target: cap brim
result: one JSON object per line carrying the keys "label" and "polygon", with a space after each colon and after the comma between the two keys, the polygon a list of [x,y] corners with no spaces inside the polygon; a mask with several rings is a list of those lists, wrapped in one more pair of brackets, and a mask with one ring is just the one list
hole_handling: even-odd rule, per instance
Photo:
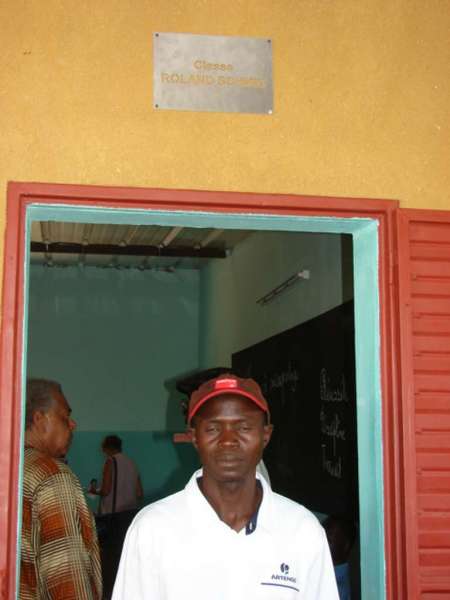
{"label": "cap brim", "polygon": [[201,407],[210,399],[218,396],[225,395],[235,395],[247,398],[260,408],[264,412],[269,415],[269,411],[267,406],[259,401],[256,397],[248,393],[238,389],[226,390],[221,390],[215,390],[211,392],[205,396],[193,407],[192,412],[188,416],[188,425],[190,425],[192,419]]}

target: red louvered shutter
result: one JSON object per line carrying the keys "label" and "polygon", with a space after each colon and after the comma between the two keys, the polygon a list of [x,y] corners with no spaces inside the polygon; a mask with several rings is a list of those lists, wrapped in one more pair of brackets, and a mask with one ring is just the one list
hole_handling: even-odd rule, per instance
{"label": "red louvered shutter", "polygon": [[400,310],[401,352],[400,358],[403,413],[404,466],[406,541],[408,584],[408,598],[424,600],[450,600],[450,212],[400,210],[398,224],[398,262]]}

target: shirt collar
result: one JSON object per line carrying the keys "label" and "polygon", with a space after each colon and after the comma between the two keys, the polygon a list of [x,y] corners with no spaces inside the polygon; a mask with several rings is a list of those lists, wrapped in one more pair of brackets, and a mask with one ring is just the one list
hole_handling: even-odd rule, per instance
{"label": "shirt collar", "polygon": [[[185,487],[185,490],[191,510],[200,518],[205,522],[206,518],[208,522],[214,521],[217,525],[217,522],[222,523],[218,516],[201,491],[196,480],[201,477],[203,473],[203,469],[198,469],[192,476]],[[270,531],[274,521],[271,519],[273,499],[273,493],[270,486],[262,475],[257,472],[256,477],[261,483],[263,494],[261,503],[257,512],[256,531],[260,528]]]}

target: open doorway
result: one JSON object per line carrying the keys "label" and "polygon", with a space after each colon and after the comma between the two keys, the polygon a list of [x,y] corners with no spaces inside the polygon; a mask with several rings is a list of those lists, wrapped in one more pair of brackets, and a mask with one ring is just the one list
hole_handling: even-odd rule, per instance
{"label": "open doorway", "polygon": [[[71,240],[77,252],[64,254],[64,259],[58,264],[57,253],[51,253],[52,242],[71,243],[64,239],[56,240],[51,236],[46,248],[41,248],[40,264],[30,265],[30,315],[33,319],[34,325],[30,322],[30,334],[39,322],[41,327],[45,321],[40,314],[33,314],[33,295],[39,287],[47,293],[51,287],[57,285],[56,281],[63,282],[66,287],[66,293],[51,303],[55,312],[61,314],[65,311],[76,313],[77,299],[97,312],[97,321],[124,310],[119,307],[117,291],[121,289],[124,298],[129,297],[128,291],[133,284],[133,280],[153,281],[153,292],[149,289],[145,292],[141,289],[140,295],[133,300],[138,313],[145,306],[150,295],[150,301],[146,308],[151,314],[151,306],[159,316],[159,324],[165,322],[158,307],[158,285],[166,290],[172,287],[171,298],[181,302],[178,309],[174,307],[171,312],[181,319],[172,318],[172,335],[164,335],[164,331],[157,333],[158,343],[152,347],[149,330],[147,348],[150,359],[148,369],[139,368],[148,375],[165,349],[176,362],[173,342],[176,338],[182,356],[189,357],[190,362],[179,363],[172,372],[164,371],[163,382],[159,373],[157,386],[161,390],[163,384],[173,382],[177,377],[197,368],[203,368],[231,364],[231,354],[281,331],[324,312],[350,298],[352,294],[352,285],[348,283],[353,279],[352,256],[351,248],[345,235],[347,226],[353,234],[356,223],[337,219],[327,223],[310,219],[301,220],[292,218],[221,215],[222,216],[202,214],[201,220],[195,215],[187,213],[183,215],[171,213],[146,213],[142,224],[143,213],[139,216],[127,211],[112,211],[106,216],[104,208],[100,211],[62,207],[30,207],[29,211],[30,239],[33,240],[33,228],[39,227],[42,236],[43,228],[41,224],[46,223],[49,228],[57,231],[58,227],[66,230],[74,238],[76,228],[80,237],[86,230],[86,226],[103,227],[108,224],[119,228],[114,231],[119,244],[128,235],[140,227],[148,227],[156,238],[156,246],[161,248],[163,240],[184,230],[186,236],[192,240],[192,231],[198,232],[198,238],[193,243],[193,247],[201,245],[204,240],[216,236],[217,243],[212,246],[211,250],[224,250],[224,258],[209,259],[209,265],[200,270],[198,262],[203,259],[188,257],[183,268],[181,257],[154,256],[125,259],[123,254],[118,256],[112,254],[97,257],[98,266],[90,266],[90,258],[77,247],[77,240]],[[85,423],[90,421],[92,429],[79,432],[80,446],[75,446],[69,460],[84,484],[96,474],[84,472],[87,464],[91,470],[95,467],[91,460],[87,460],[83,453],[87,450],[94,457],[99,441],[99,432],[92,430],[93,414],[107,422],[114,415],[115,411],[110,411],[105,418],[108,399],[118,391],[125,399],[126,415],[116,411],[116,421],[112,420],[106,428],[110,432],[123,431],[123,422],[128,423],[129,443],[135,452],[141,456],[146,456],[147,462],[143,467],[144,472],[148,473],[151,480],[151,485],[144,484],[147,499],[151,500],[179,488],[195,466],[195,457],[187,447],[172,447],[172,433],[182,427],[182,418],[176,398],[172,396],[170,403],[152,403],[156,409],[151,424],[139,417],[144,411],[149,416],[149,405],[158,393],[150,388],[147,395],[142,388],[136,395],[140,408],[134,411],[129,399],[132,394],[133,381],[129,381],[128,374],[131,368],[125,368],[117,374],[117,367],[111,368],[114,351],[118,357],[125,356],[137,363],[146,354],[144,341],[139,342],[140,349],[122,335],[117,339],[115,344],[110,340],[108,344],[108,352],[112,353],[106,361],[101,349],[93,343],[79,342],[77,349],[83,355],[83,345],[85,350],[83,360],[89,360],[89,355],[98,359],[90,361],[91,365],[102,364],[106,366],[105,377],[109,372],[114,375],[114,390],[108,387],[95,391],[94,397],[89,399],[84,406],[89,408],[83,418]],[[252,317],[257,312],[258,306],[255,301],[268,290],[269,284],[275,286],[290,275],[295,266],[296,270],[310,267],[311,279],[307,282],[299,281],[293,289],[285,295],[291,310],[280,310],[281,297],[271,307],[258,318]],[[367,262],[370,258],[370,253],[364,252],[355,257],[355,265],[360,267],[359,276],[363,275],[366,283],[368,279]],[[243,306],[243,282],[241,288],[237,281],[240,276],[247,287],[247,294],[255,296],[250,306]],[[108,286],[116,286],[116,293],[111,294],[111,287],[102,300],[96,288],[99,283],[96,279],[103,282],[104,289],[108,291]],[[367,476],[362,478],[364,487],[361,499],[362,510],[367,499]],[[33,336],[30,346],[31,352],[41,360],[46,353],[33,351],[33,346],[38,338]],[[129,312],[123,322],[129,330],[133,331],[133,320]],[[159,300],[159,305],[168,308],[170,304],[169,298],[162,294]],[[91,374],[85,381],[95,379],[100,370],[89,371],[89,364],[83,370]],[[28,371],[36,376],[38,365],[32,358]],[[221,249],[216,247],[221,238],[217,231],[224,231],[225,246]],[[375,233],[370,220],[357,224]],[[359,304],[364,314],[364,322],[367,326],[367,310],[371,306]],[[367,430],[363,425],[360,435],[363,443],[367,443]],[[88,396],[93,390],[82,392],[74,389],[75,397]],[[239,266],[245,253],[250,257],[244,269]],[[377,298],[376,281],[371,279],[373,297]],[[86,323],[83,330],[93,334],[96,329]],[[101,325],[104,333],[94,337],[101,339],[109,328],[107,324]],[[82,285],[86,286],[85,301],[80,298]],[[159,456],[157,463],[157,473],[151,456]],[[231,238],[235,241],[226,243],[227,232],[231,232]],[[183,346],[182,340],[188,339],[192,347]],[[376,239],[371,249],[372,257],[376,252]],[[40,306],[47,311],[51,306],[41,302]],[[167,478],[170,472],[175,472],[178,476]],[[378,452],[380,452],[381,440],[377,439]],[[112,406],[120,406],[120,402],[115,400]],[[79,322],[74,328],[80,333]],[[195,287],[197,289],[195,302],[193,296]],[[137,381],[135,373],[133,380],[136,388]],[[362,551],[372,554],[368,547]],[[195,328],[199,329],[197,336],[193,333]],[[191,342],[197,337],[197,346]],[[371,389],[371,395],[380,391]],[[371,484],[372,492],[376,487],[376,478],[375,485]],[[360,379],[364,382],[367,377],[363,375]],[[148,452],[141,452],[145,445]],[[371,560],[380,557],[373,554]],[[373,574],[373,562],[369,571]],[[367,286],[364,291],[365,298],[368,290]],[[377,336],[377,332],[372,331],[372,336]],[[238,276],[239,269],[245,271]],[[371,436],[373,432],[373,420],[371,426]],[[166,240],[166,248],[171,248]],[[373,374],[373,363],[371,369],[371,378]],[[358,431],[362,428],[358,421]],[[368,502],[373,503],[373,495]],[[63,331],[57,327],[58,334]],[[270,260],[274,261],[270,269]],[[105,433],[105,424],[101,429]],[[358,269],[355,275],[358,279]],[[73,289],[68,294],[67,289]],[[168,391],[166,386],[164,396]],[[136,427],[141,430],[136,433]],[[303,294],[303,301],[299,302]],[[48,320],[52,316],[47,314]],[[297,253],[292,249],[297,248]]]}
{"label": "open doorway", "polygon": [[[16,221],[19,237],[9,236],[7,256],[14,256],[14,246],[22,253],[29,246],[32,222],[51,221],[81,223],[105,223],[170,227],[185,227],[268,232],[294,232],[348,234],[352,235],[354,251],[356,368],[358,397],[358,427],[359,483],[361,518],[361,557],[362,593],[365,598],[385,598],[383,486],[381,435],[381,391],[380,386],[378,264],[378,218],[382,218],[389,207],[377,202],[365,213],[373,216],[367,218],[354,207],[340,213],[326,200],[313,207],[311,200],[307,201],[308,209],[306,213],[296,206],[298,199],[287,197],[257,199],[268,208],[242,211],[257,198],[244,201],[243,194],[226,199],[227,194],[181,192],[182,200],[172,207],[175,192],[157,191],[133,191],[127,195],[126,190],[101,189],[97,190],[73,188],[75,201],[68,200],[68,186],[54,186],[56,190],[26,195],[20,189],[12,191],[25,201]],[[8,323],[10,314],[17,318],[21,313],[21,283],[6,296],[5,309]],[[17,474],[20,446],[9,433],[4,440],[5,447],[9,444],[15,449],[11,457],[12,472]],[[21,333],[22,327],[18,324],[13,354],[18,364],[22,361]],[[27,289],[29,279],[28,262],[21,263],[19,258],[17,271],[13,274],[22,282],[22,264],[25,268],[23,280]],[[8,359],[2,368],[8,382],[13,380],[12,362]],[[6,557],[14,569],[12,546],[8,546]],[[14,414],[20,415],[20,406],[14,401],[9,405]],[[204,212],[205,205],[217,205],[217,212]],[[153,199],[147,202],[140,196],[150,195]],[[95,203],[90,201],[91,195],[98,199]],[[151,206],[151,210],[143,209],[142,205]],[[21,389],[20,377],[15,384]],[[13,213],[15,204],[9,203]],[[11,515],[15,512],[11,504]]]}
{"label": "open doorway", "polygon": [[[73,409],[78,428],[66,459],[86,491],[91,480],[102,481],[102,440],[108,435],[120,435],[125,453],[137,463],[144,489],[144,505],[182,489],[199,464],[191,444],[174,445],[173,436],[185,428],[181,408],[184,398],[177,394],[176,383],[187,375],[220,366],[232,371],[235,354],[256,343],[259,350],[252,362],[252,375],[263,388],[270,405],[275,434],[268,450],[266,465],[274,490],[306,506],[322,519],[330,514],[358,525],[356,406],[354,357],[353,254],[350,234],[175,227],[79,222],[31,221],[28,309],[27,376],[46,377],[60,381]],[[351,562],[353,599],[360,598],[358,551]],[[85,494],[94,514],[99,510],[99,498]],[[277,350],[260,353],[274,337],[278,342]],[[105,572],[105,583],[115,579]]]}

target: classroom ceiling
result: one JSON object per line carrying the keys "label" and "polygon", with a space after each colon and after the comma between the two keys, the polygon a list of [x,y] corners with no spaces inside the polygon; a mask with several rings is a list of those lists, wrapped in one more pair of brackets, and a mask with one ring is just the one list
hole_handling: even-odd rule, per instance
{"label": "classroom ceiling", "polygon": [[220,260],[229,255],[237,245],[254,232],[250,231],[140,225],[136,226],[104,224],[56,222],[50,221],[36,222],[31,225],[31,264],[44,264],[49,267],[82,266],[123,269],[131,268],[170,271],[181,268],[199,269],[213,259]]}

